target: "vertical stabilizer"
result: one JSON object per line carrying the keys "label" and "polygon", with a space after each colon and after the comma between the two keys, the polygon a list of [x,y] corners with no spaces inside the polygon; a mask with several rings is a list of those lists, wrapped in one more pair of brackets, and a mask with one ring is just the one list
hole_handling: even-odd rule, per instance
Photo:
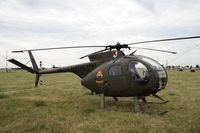
{"label": "vertical stabilizer", "polygon": [[28,51],[31,62],[34,70],[39,73],[39,70],[35,60],[33,56],[31,51]]}
{"label": "vertical stabilizer", "polygon": [[37,87],[39,82],[40,77],[41,75],[39,73],[39,69],[37,65],[35,60],[31,51],[28,51],[29,55],[33,68],[37,73],[36,72],[35,83],[35,87]]}

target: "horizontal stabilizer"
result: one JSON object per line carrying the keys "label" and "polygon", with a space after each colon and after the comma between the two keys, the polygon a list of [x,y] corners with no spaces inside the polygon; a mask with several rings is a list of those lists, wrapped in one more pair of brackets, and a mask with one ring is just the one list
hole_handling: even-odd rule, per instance
{"label": "horizontal stabilizer", "polygon": [[22,68],[23,69],[29,71],[27,72],[35,73],[39,73],[29,67],[25,65],[14,59],[9,59],[8,61]]}

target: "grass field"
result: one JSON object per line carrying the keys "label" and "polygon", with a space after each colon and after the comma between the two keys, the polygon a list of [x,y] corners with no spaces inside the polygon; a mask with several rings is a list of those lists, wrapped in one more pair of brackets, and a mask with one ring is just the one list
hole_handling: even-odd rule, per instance
{"label": "grass field", "polygon": [[[157,94],[170,102],[164,105],[152,104],[148,104],[140,103],[143,111],[148,112],[154,112],[169,111],[168,113],[162,116],[156,115],[140,114],[132,113],[132,107],[133,109],[131,98],[119,98],[119,101],[115,101],[111,98],[106,98],[106,110],[99,110],[99,97],[96,95],[91,96],[89,90],[81,86],[80,82],[80,78],[70,73],[47,75],[43,75],[44,85],[34,89],[34,75],[33,75],[23,71],[20,72],[0,73],[0,132],[11,132],[15,133],[22,132],[67,132],[74,133],[78,132],[89,133],[103,132],[108,133],[130,133],[134,132],[163,133],[200,133],[200,71],[193,73],[187,71],[181,72],[173,71],[169,71],[169,80],[166,89]],[[146,100],[157,102],[158,100],[149,96]]]}

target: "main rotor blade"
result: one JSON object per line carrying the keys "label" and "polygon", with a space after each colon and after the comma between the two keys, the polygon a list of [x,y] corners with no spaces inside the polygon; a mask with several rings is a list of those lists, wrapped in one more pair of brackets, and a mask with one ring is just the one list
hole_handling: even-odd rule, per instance
{"label": "main rotor blade", "polygon": [[21,52],[34,51],[49,50],[58,49],[62,49],[77,48],[85,48],[100,47],[104,47],[106,49],[110,48],[108,49],[112,50],[110,49],[115,49],[120,50],[122,48],[129,48],[128,44],[129,45],[132,45],[146,43],[162,42],[169,41],[181,40],[194,39],[200,38],[200,36],[190,36],[188,37],[182,37],[176,38],[160,39],[156,40],[144,41],[137,42],[126,44],[119,44],[121,43],[114,45],[102,45],[86,46],[79,46],[63,47],[56,47],[48,48],[34,49],[24,50],[14,51],[11,52],[15,53]]}
{"label": "main rotor blade", "polygon": [[181,40],[194,39],[200,38],[200,36],[187,36],[189,37],[184,37],[174,38],[160,39],[156,40],[142,41],[131,43],[125,45],[132,45],[139,44],[148,43],[161,42],[170,41]]}
{"label": "main rotor blade", "polygon": [[177,52],[171,51],[162,50],[158,49],[147,48],[139,47],[132,47],[130,48],[140,49],[149,50],[156,51],[169,53],[173,54],[177,54]]}
{"label": "main rotor blade", "polygon": [[60,49],[64,49],[77,48],[86,48],[99,47],[107,47],[105,46],[72,46],[70,47],[56,47],[48,48],[34,49],[24,50],[14,51],[11,52],[15,53],[23,52],[32,51],[36,51],[49,50]]}

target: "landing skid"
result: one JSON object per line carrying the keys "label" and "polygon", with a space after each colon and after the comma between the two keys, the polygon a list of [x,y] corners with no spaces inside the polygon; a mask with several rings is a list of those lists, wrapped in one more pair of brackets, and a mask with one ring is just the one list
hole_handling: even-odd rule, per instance
{"label": "landing skid", "polygon": [[155,115],[163,115],[167,113],[169,111],[164,111],[162,112],[155,113],[149,112],[142,112],[142,114]]}
{"label": "landing skid", "polygon": [[150,104],[164,104],[170,101],[166,100],[165,100],[160,97],[157,95],[152,95],[156,98],[157,98],[163,102],[147,102],[146,98],[143,96],[137,97],[140,99],[145,103]]}
{"label": "landing skid", "polygon": [[163,102],[148,102],[148,104],[164,104],[170,101],[166,100],[165,100],[160,97],[159,96],[154,94],[153,96],[158,99],[162,101]]}
{"label": "landing skid", "polygon": [[113,97],[114,100],[117,101],[118,101],[117,97]]}
{"label": "landing skid", "polygon": [[165,104],[169,102],[170,101],[165,101],[161,102],[147,102],[147,104]]}
{"label": "landing skid", "polygon": [[142,97],[134,96],[134,100],[133,103],[134,101],[133,112],[145,114],[154,115],[163,115],[167,113],[169,111],[165,111],[158,113],[154,113],[148,112],[150,113],[146,112],[142,112],[139,105],[139,101],[137,100],[142,99],[143,102],[149,104],[164,104],[168,102],[169,101],[166,101],[160,97],[156,95],[152,95],[155,97],[161,100],[162,101],[164,102],[159,103],[151,102],[147,102],[146,98],[143,96]]}
{"label": "landing skid", "polygon": [[[158,96],[156,95],[152,95],[155,97],[161,100],[162,101],[164,101],[160,103],[148,102],[147,102],[146,98],[144,96],[140,97],[136,96],[133,97],[133,112],[138,113],[144,114],[155,115],[163,115],[167,113],[169,111],[165,111],[156,113],[146,112],[142,112],[139,104],[139,99],[142,99],[143,102],[149,104],[164,104],[168,102],[169,101],[166,101]],[[100,109],[105,109],[105,96],[102,92],[100,95],[99,93],[100,98],[99,103],[100,101]],[[116,100],[119,100],[115,97],[112,97]]]}

